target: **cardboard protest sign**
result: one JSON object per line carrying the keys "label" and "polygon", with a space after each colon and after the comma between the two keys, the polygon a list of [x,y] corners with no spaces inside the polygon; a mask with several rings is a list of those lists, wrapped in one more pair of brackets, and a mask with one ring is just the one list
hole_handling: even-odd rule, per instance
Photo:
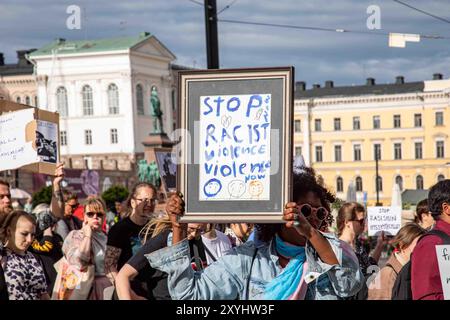
{"label": "cardboard protest sign", "polygon": [[271,94],[253,94],[246,95],[204,96],[200,97],[200,141],[201,145],[200,158],[200,169],[199,190],[200,200],[226,200],[230,199],[243,200],[270,200],[270,171],[271,161],[270,157],[271,101]]}
{"label": "cardboard protest sign", "polygon": [[384,231],[386,235],[396,235],[401,227],[401,207],[397,206],[390,207],[367,207],[368,217],[368,235],[371,236],[378,234],[382,231]]}
{"label": "cardboard protest sign", "polygon": [[436,245],[436,251],[441,281],[445,301],[446,300],[450,300],[450,245]]}
{"label": "cardboard protest sign", "polygon": [[182,220],[188,222],[282,222],[282,212],[285,204],[290,201],[292,172],[293,67],[280,68],[180,71],[180,99],[181,103],[180,128],[186,134],[174,148],[178,163],[177,178],[179,189],[185,196],[185,214]]}
{"label": "cardboard protest sign", "polygon": [[56,165],[59,160],[59,118],[58,114],[4,100],[0,100],[0,171],[21,168],[29,171],[53,175]]}

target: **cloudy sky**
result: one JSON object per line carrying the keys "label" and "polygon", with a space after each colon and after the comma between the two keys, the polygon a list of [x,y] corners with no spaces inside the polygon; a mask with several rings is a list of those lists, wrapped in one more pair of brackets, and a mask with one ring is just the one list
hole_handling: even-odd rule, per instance
{"label": "cloudy sky", "polygon": [[[363,33],[340,33],[237,24],[222,21],[218,23],[219,37],[220,67],[227,68],[276,66],[293,65],[296,69],[296,81],[305,80],[309,88],[314,83],[323,83],[327,80],[334,80],[336,85],[364,84],[366,77],[375,77],[377,83],[392,83],[396,75],[404,75],[407,81],[417,81],[431,79],[433,73],[443,73],[446,78],[450,77],[450,24],[420,13],[391,0],[217,0],[218,11],[231,4],[229,8],[220,13],[219,19],[264,23],[388,33],[393,32],[443,36],[448,38],[439,40],[423,39],[418,43],[407,43],[406,48],[388,48],[388,36]],[[73,40],[135,35],[142,31],[150,31],[178,57],[176,63],[197,68],[206,68],[205,38],[203,0],[123,0],[119,1],[101,0],[0,0],[0,51],[5,54],[7,64],[16,62],[16,50],[41,47],[58,37]],[[450,20],[450,0],[401,0],[404,2],[441,17]],[[65,11],[70,4],[82,7],[81,30],[70,30],[65,26],[69,15]],[[381,13],[381,30],[368,30],[366,23],[369,15],[366,11],[369,5],[378,5]]]}

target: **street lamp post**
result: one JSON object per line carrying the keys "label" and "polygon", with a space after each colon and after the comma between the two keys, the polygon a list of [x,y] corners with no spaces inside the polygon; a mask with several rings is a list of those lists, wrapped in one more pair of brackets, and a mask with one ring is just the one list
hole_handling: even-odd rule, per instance
{"label": "street lamp post", "polygon": [[378,163],[379,157],[379,147],[377,144],[375,152],[375,157],[376,175],[376,206],[380,206],[381,205],[379,201],[379,167]]}
{"label": "street lamp post", "polygon": [[219,55],[218,42],[217,19],[217,9],[216,0],[204,0],[205,18],[206,41],[207,61],[208,69],[219,69]]}

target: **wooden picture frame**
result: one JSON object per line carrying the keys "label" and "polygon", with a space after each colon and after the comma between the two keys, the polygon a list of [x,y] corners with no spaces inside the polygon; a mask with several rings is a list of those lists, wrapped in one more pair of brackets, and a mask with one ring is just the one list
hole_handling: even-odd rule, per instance
{"label": "wooden picture frame", "polygon": [[227,223],[232,222],[281,223],[284,205],[292,199],[292,154],[293,88],[294,70],[292,66],[272,68],[181,71],[179,75],[179,94],[180,108],[179,127],[184,134],[176,148],[178,165],[177,174],[178,186],[184,197],[186,210],[181,222],[204,222]]}

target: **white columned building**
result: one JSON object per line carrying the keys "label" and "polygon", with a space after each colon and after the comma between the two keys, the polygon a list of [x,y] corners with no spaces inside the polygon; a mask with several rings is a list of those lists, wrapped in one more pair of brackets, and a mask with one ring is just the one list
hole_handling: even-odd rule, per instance
{"label": "white columned building", "polygon": [[171,63],[176,58],[156,37],[144,31],[139,36],[93,40],[71,41],[59,39],[30,54],[29,58],[35,65],[35,74],[38,78],[38,91],[40,108],[60,112],[61,155],[67,167],[95,169],[126,170],[132,169],[132,164],[143,154],[144,148],[142,142],[152,130],[153,120],[151,114],[150,93],[155,86],[161,103],[164,130],[169,136],[173,129],[172,89]]}

